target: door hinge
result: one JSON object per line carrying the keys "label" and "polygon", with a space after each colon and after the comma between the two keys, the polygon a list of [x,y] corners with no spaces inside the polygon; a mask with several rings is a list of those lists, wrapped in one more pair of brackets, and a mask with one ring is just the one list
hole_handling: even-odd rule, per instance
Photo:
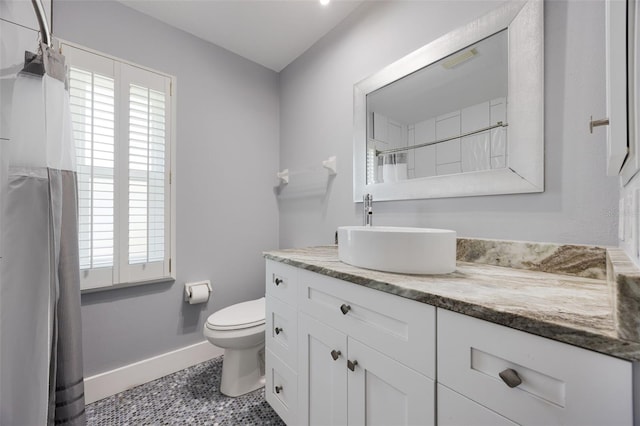
{"label": "door hinge", "polygon": [[170,81],[170,97],[174,96],[173,95],[173,89],[172,91],[173,85],[173,81]]}
{"label": "door hinge", "polygon": [[170,257],[169,262],[169,273],[173,272],[172,271],[172,260]]}
{"label": "door hinge", "polygon": [[172,182],[172,172],[169,172],[169,183],[171,186]]}

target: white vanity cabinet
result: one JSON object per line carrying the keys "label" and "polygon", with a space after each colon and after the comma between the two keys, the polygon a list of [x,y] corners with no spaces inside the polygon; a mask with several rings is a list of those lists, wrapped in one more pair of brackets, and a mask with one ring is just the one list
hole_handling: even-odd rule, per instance
{"label": "white vanity cabinet", "polygon": [[[435,308],[427,305],[272,261],[267,261],[266,399],[288,425],[318,425],[413,424],[430,425],[435,423]],[[291,317],[290,308],[296,311],[295,321]],[[297,300],[290,296],[297,288]],[[297,328],[297,339],[290,333]]]}
{"label": "white vanity cabinet", "polygon": [[[633,425],[633,374],[630,362],[442,309],[426,304],[273,261],[267,259],[266,399],[289,426],[306,425],[465,425]],[[499,374],[511,369],[522,382],[516,385],[512,377],[502,380]]]}

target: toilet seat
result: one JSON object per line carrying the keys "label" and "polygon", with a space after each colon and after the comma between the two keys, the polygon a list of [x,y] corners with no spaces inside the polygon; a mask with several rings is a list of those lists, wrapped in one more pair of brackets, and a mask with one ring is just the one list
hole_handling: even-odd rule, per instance
{"label": "toilet seat", "polygon": [[216,312],[209,316],[206,322],[206,328],[213,330],[236,330],[249,328],[259,326],[265,324],[265,297],[258,299],[240,303],[228,307]]}

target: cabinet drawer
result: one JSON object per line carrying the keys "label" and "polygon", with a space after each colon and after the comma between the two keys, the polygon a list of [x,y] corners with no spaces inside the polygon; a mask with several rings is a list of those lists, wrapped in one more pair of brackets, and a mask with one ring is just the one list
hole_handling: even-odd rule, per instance
{"label": "cabinet drawer", "polygon": [[[520,424],[627,425],[632,424],[632,363],[611,357],[438,308],[438,382]],[[508,369],[515,370],[523,383],[511,388],[500,378],[499,373]]]}
{"label": "cabinet drawer", "polygon": [[273,297],[270,296],[266,298],[266,347],[270,350],[295,371],[297,360],[297,351],[298,347],[297,342],[298,338],[297,313],[292,307]]}
{"label": "cabinet drawer", "polygon": [[297,300],[297,283],[298,269],[294,267],[278,262],[267,260],[266,263],[266,293],[276,297],[294,307],[296,306]]}
{"label": "cabinet drawer", "polygon": [[438,426],[459,426],[463,425],[486,426],[517,426],[517,424],[455,392],[439,384],[437,386],[437,422]]}
{"label": "cabinet drawer", "polygon": [[281,360],[268,349],[266,352],[266,372],[265,395],[267,401],[287,425],[293,426],[297,424],[297,410],[298,398],[297,375]]}
{"label": "cabinet drawer", "polygon": [[300,269],[298,277],[299,281],[298,301],[300,310],[345,333],[429,377],[435,378],[435,307],[425,304]]}

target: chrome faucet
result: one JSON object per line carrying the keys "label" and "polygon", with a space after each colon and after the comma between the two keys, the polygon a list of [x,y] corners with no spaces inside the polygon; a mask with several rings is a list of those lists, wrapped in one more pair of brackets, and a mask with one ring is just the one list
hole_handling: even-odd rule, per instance
{"label": "chrome faucet", "polygon": [[364,226],[368,226],[368,227],[372,226],[373,210],[373,196],[370,194],[365,194],[363,198],[363,222]]}

